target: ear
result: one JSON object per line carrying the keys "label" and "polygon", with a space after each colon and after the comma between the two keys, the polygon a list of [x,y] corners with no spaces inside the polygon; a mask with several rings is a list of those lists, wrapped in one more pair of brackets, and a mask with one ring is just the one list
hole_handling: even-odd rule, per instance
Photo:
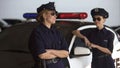
{"label": "ear", "polygon": [[46,13],[43,13],[43,18],[46,19]]}
{"label": "ear", "polygon": [[104,19],[104,24],[106,20],[106,18],[102,18]]}

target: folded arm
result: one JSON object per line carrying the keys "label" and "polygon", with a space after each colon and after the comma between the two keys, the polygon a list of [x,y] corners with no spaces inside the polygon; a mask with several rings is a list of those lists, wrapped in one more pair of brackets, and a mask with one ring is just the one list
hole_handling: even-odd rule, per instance
{"label": "folded arm", "polygon": [[68,51],[64,50],[58,50],[50,49],[46,49],[46,52],[42,54],[39,54],[38,57],[42,59],[48,59],[57,58],[55,57],[63,58],[68,57],[69,53]]}

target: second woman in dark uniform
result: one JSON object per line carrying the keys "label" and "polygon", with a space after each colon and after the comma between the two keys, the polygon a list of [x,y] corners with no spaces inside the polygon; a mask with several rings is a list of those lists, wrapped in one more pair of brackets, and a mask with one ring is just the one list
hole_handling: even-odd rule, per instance
{"label": "second woman in dark uniform", "polygon": [[60,59],[68,57],[69,53],[68,52],[68,46],[65,40],[61,34],[53,25],[54,23],[55,25],[57,14],[57,12],[54,6],[54,2],[49,2],[49,3],[41,5],[41,6],[37,8],[37,14],[38,12],[37,20],[40,24],[39,26],[34,29],[30,37],[29,44],[30,51],[32,52],[34,60],[35,60],[35,64],[34,68],[42,68],[44,67],[39,67],[39,62],[41,61],[43,63],[45,62],[44,68],[65,68],[63,61]]}
{"label": "second woman in dark uniform", "polygon": [[88,46],[91,47],[92,53],[93,54],[92,57],[92,61],[91,68],[115,68],[113,59],[112,59],[111,55],[113,50],[113,46],[114,34],[105,28],[104,24],[109,15],[107,11],[102,8],[95,8],[91,10],[91,14],[95,25],[98,27],[96,28],[92,28],[86,32],[77,30],[73,31],[73,35],[74,34],[79,37],[83,39]]}

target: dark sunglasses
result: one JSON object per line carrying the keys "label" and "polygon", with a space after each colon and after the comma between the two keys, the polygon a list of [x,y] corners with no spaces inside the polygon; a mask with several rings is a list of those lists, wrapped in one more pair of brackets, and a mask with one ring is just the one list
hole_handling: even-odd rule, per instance
{"label": "dark sunglasses", "polygon": [[52,12],[51,15],[54,16],[56,15],[57,17],[58,13],[56,12]]}
{"label": "dark sunglasses", "polygon": [[93,18],[93,21],[97,21],[95,20],[100,21],[101,21],[101,18],[99,17],[97,18]]}

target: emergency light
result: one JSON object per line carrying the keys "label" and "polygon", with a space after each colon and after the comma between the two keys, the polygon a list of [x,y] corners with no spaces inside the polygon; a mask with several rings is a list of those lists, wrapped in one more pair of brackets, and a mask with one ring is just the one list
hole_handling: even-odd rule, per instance
{"label": "emergency light", "polygon": [[[87,13],[85,12],[81,12],[79,13],[58,13],[57,19],[84,19],[88,17]],[[36,19],[37,15],[37,13],[26,13],[22,15],[24,16],[23,17],[27,19]]]}
{"label": "emergency light", "polygon": [[59,13],[58,15],[58,19],[83,19],[87,18],[88,14],[87,16],[87,13],[83,12],[79,13]]}
{"label": "emergency light", "polygon": [[37,13],[26,13],[22,15],[24,16],[23,17],[27,19],[36,19],[37,15]]}

